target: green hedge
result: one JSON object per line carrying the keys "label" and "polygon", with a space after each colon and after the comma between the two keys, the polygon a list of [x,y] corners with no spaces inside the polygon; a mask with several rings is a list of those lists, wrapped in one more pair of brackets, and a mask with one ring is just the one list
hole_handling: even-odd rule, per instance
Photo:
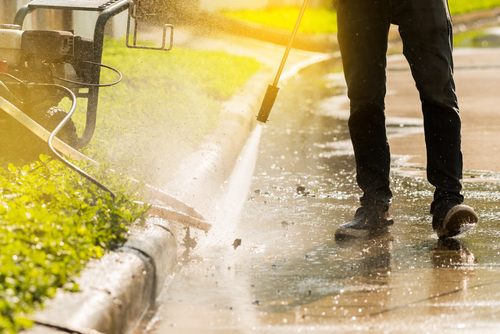
{"label": "green hedge", "polygon": [[[103,174],[96,170],[90,171],[104,182],[117,190],[117,197],[114,202],[110,195],[90,183],[58,161],[42,156],[40,161],[21,168],[11,165],[5,170],[0,168],[0,333],[15,333],[24,327],[29,327],[31,323],[26,316],[42,305],[45,299],[53,296],[59,286],[75,292],[79,288],[72,280],[90,258],[99,258],[108,250],[120,245],[125,239],[128,225],[137,220],[145,218],[146,210],[133,203],[132,197],[138,198],[139,184],[122,180],[120,175]],[[79,165],[88,170],[90,166]]]}

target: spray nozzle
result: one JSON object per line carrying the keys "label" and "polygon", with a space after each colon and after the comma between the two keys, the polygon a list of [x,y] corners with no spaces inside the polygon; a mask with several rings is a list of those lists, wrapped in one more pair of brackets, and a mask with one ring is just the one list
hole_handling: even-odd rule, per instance
{"label": "spray nozzle", "polygon": [[273,86],[274,85],[269,85],[268,87],[265,95],[258,115],[257,114],[257,119],[259,122],[266,123],[279,91],[279,87]]}
{"label": "spray nozzle", "polygon": [[294,39],[298,30],[300,23],[308,2],[308,0],[304,0],[304,1],[294,28],[289,42],[287,46],[274,81],[273,85],[269,85],[263,100],[257,119],[259,122],[266,123],[277,96],[279,89],[277,86],[282,72],[289,53]]}

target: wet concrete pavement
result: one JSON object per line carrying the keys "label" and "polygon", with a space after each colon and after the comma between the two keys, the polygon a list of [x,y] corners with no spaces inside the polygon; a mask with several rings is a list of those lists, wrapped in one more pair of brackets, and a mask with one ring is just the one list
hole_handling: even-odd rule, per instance
{"label": "wet concrete pavement", "polygon": [[333,236],[336,227],[354,214],[360,194],[355,183],[354,163],[346,125],[347,120],[346,101],[341,75],[334,73],[335,64],[331,62],[309,68],[283,86],[269,122],[263,129],[257,156],[259,133],[257,128],[225,188],[226,194],[217,199],[210,218],[214,223],[214,230],[207,234],[192,231],[184,237],[181,258],[182,264],[169,280],[157,308],[144,323],[139,332],[154,333],[311,333],[319,332],[424,333],[497,333],[500,327],[500,244],[499,182],[500,156],[496,154],[500,126],[496,119],[500,96],[496,92],[499,81],[500,50],[494,49],[456,50],[456,79],[462,115],[466,175],[464,185],[466,203],[476,208],[481,220],[476,228],[459,238],[439,241],[432,230],[428,213],[433,191],[423,176],[425,160],[420,103],[406,64],[397,56],[390,59],[388,76],[387,117],[393,161],[392,183],[395,199],[391,211],[396,223],[390,233],[372,239],[349,244],[336,242]]}

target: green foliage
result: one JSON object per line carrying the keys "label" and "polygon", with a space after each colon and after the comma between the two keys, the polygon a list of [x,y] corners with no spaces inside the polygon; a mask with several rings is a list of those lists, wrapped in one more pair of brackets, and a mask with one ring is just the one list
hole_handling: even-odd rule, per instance
{"label": "green foliage", "polygon": [[[240,19],[260,24],[288,30],[293,30],[296,21],[299,15],[300,9],[292,7],[285,7],[283,8],[272,8],[264,10],[250,11],[252,10],[236,11],[225,11],[223,14],[232,18]],[[324,8],[316,9],[307,8],[304,14],[298,31],[302,33],[335,33],[337,29],[336,12],[325,9]]]}
{"label": "green foliage", "polygon": [[500,6],[500,0],[477,0],[473,1],[467,0],[448,0],[450,11],[452,15],[460,14],[474,11],[488,9]]}
{"label": "green foliage", "polygon": [[[72,281],[90,258],[100,258],[105,252],[123,243],[126,237],[127,225],[139,219],[144,219],[147,208],[141,208],[129,199],[140,191],[140,185],[131,182],[127,184],[120,175],[108,174],[94,170],[90,172],[99,175],[100,179],[107,184],[120,187],[116,200],[112,200],[111,196],[90,183],[58,161],[41,156],[41,161],[19,168],[9,165],[8,170],[0,169],[0,333],[15,333],[31,324],[27,317],[33,310],[40,307],[46,299],[54,295],[59,286],[71,291],[78,291],[78,285]],[[91,167],[85,166],[78,164],[87,170]]]}
{"label": "green foliage", "polygon": [[[171,180],[172,175],[170,171],[177,167],[182,158],[197,147],[207,133],[215,128],[218,122],[222,101],[229,99],[261,66],[254,58],[234,56],[225,52],[193,50],[175,47],[169,52],[130,49],[126,48],[123,40],[106,40],[104,48],[103,63],[118,69],[123,73],[123,81],[114,86],[100,89],[98,120],[95,136],[84,152],[98,161],[108,163],[112,168],[124,172],[147,183],[162,184]],[[116,74],[103,68],[101,80],[103,83],[116,81]],[[74,118],[77,127],[85,124],[85,113],[79,111]]]}

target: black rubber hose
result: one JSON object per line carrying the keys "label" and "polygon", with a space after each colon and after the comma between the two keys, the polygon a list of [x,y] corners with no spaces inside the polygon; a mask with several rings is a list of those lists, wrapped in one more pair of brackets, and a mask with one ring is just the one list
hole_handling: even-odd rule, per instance
{"label": "black rubber hose", "polygon": [[86,61],[84,61],[84,62],[102,67],[107,68],[115,72],[119,75],[119,79],[114,82],[107,84],[98,84],[84,83],[67,79],[56,76],[52,76],[53,78],[61,81],[78,85],[84,87],[107,87],[112,86],[117,84],[121,81],[123,77],[121,73],[116,69],[110,66],[102,64]]}
{"label": "black rubber hose", "polygon": [[69,94],[70,99],[72,100],[72,105],[70,110],[67,115],[52,132],[49,137],[48,142],[49,147],[51,150],[57,157],[61,161],[69,167],[74,170],[81,175],[104,190],[110,193],[110,194],[114,201],[116,198],[115,194],[107,187],[91,176],[80,168],[64,158],[64,157],[57,152],[53,146],[52,142],[57,134],[64,126],[72,116],[76,108],[76,97],[74,93],[69,89],[63,86],[54,84],[44,84],[42,85],[52,86],[65,91]]}

